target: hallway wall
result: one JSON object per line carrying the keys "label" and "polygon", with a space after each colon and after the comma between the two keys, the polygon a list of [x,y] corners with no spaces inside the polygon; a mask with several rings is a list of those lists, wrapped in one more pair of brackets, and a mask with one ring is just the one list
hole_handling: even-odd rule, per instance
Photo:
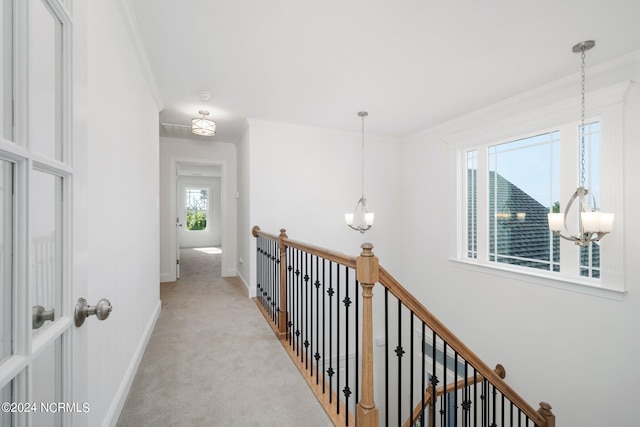
{"label": "hallway wall", "polygon": [[84,295],[93,306],[102,297],[110,299],[114,311],[103,323],[90,318],[83,327],[89,338],[89,402],[91,406],[88,426],[114,426],[139,361],[160,309],[159,293],[158,178],[158,105],[125,26],[120,2],[112,0],[95,0],[88,3],[87,47],[88,51],[88,192],[86,196],[88,217],[88,294]]}

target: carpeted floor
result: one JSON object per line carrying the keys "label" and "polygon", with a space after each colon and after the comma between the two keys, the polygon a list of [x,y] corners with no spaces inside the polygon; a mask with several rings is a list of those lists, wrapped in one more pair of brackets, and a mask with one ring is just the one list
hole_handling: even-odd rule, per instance
{"label": "carpeted floor", "polygon": [[252,300],[247,297],[246,290],[238,278],[220,278],[220,254],[215,250],[182,249],[181,254],[181,278],[176,282],[161,284],[162,310],[142,360],[117,426],[122,427],[165,426],[191,427],[224,426],[302,426],[311,427],[332,426],[331,422],[295,367]]}

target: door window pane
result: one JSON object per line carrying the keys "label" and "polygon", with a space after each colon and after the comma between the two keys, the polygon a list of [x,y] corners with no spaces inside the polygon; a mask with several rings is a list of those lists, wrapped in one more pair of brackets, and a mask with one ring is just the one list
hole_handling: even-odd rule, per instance
{"label": "door window pane", "polygon": [[198,231],[205,230],[207,226],[208,198],[208,189],[204,188],[186,188],[186,214],[187,230],[192,231]]}
{"label": "door window pane", "polygon": [[2,66],[0,69],[0,126],[2,138],[13,141],[13,49],[12,45],[13,39],[12,34],[13,30],[12,19],[12,0],[2,0],[2,5],[0,5],[0,52],[2,55]]}
{"label": "door window pane", "polygon": [[[54,309],[57,317],[61,311],[61,283],[62,279],[61,246],[61,206],[62,178],[43,172],[34,170],[31,177],[30,208],[31,264],[31,284],[32,306],[41,306],[47,311]],[[44,325],[33,331],[35,335],[45,329],[52,322],[46,321]]]}
{"label": "door window pane", "polygon": [[559,241],[557,236],[552,236],[548,228],[547,215],[551,210],[554,201],[558,199],[559,189],[557,162],[559,155],[559,132],[549,133],[489,147],[489,261],[559,272]]}
{"label": "door window pane", "polygon": [[37,426],[51,426],[53,427],[62,425],[62,415],[64,411],[59,409],[57,405],[58,402],[63,402],[62,395],[62,347],[61,342],[62,338],[60,336],[53,345],[48,345],[32,364],[31,369],[33,402],[38,405],[38,410],[32,414],[32,425]]}
{"label": "door window pane", "polygon": [[[10,382],[2,388],[0,397],[3,403],[6,402],[13,402],[13,382]],[[0,427],[8,427],[12,426],[12,415],[10,412],[0,411]]]}
{"label": "door window pane", "polygon": [[29,50],[28,59],[29,63],[28,72],[29,145],[32,150],[58,160],[62,160],[61,139],[61,43],[62,24],[50,11],[41,0],[29,0]]}
{"label": "door window pane", "polygon": [[12,310],[13,280],[13,173],[13,167],[12,163],[0,159],[0,281],[0,363],[8,358],[12,353],[12,344],[13,314]]}

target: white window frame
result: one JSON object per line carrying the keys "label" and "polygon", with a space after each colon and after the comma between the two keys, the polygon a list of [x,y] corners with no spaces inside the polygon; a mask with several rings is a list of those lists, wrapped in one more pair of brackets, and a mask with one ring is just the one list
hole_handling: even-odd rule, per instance
{"label": "white window frame", "polygon": [[[445,139],[451,148],[456,164],[456,247],[451,251],[450,260],[458,262],[462,267],[532,283],[559,288],[621,301],[625,295],[623,262],[624,237],[623,198],[623,131],[624,97],[631,83],[627,81],[587,93],[586,122],[600,121],[601,125],[601,200],[597,201],[601,210],[615,213],[614,230],[601,241],[601,279],[594,279],[579,276],[579,248],[571,242],[560,239],[561,269],[559,273],[544,271],[488,261],[488,147],[556,130],[560,130],[560,202],[565,205],[577,186],[578,150],[578,103],[575,98],[532,109],[522,114],[507,116],[509,105],[484,111],[473,117],[478,125],[466,129]],[[467,258],[467,151],[477,150],[477,258]]]}

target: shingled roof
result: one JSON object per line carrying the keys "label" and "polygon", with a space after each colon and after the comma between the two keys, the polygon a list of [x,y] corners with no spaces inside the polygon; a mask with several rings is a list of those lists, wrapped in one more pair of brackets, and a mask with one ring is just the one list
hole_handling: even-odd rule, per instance
{"label": "shingled roof", "polygon": [[[559,271],[559,237],[549,233],[547,217],[550,208],[544,206],[521,189],[499,174],[493,171],[489,173],[489,210],[497,213],[489,217],[489,260],[499,262],[545,270]],[[599,245],[593,245],[593,267],[599,267]],[[581,250],[581,265],[588,265],[588,250]],[[470,186],[475,178],[475,170],[467,174]],[[552,268],[549,263],[551,248],[553,251]],[[469,193],[468,198],[468,203],[474,203]],[[549,245],[551,237],[553,246]]]}

